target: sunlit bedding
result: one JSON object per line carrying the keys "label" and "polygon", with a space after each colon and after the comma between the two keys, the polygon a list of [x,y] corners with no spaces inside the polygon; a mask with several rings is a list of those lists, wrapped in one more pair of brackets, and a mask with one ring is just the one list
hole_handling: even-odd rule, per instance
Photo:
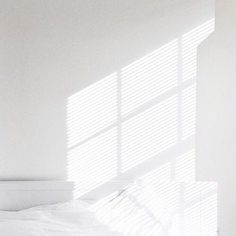
{"label": "sunlit bedding", "polygon": [[20,211],[0,211],[0,235],[9,236],[120,236],[117,232],[112,231],[106,226],[99,222],[91,211],[89,211],[86,203],[82,201],[76,201],[51,205],[40,206]]}
{"label": "sunlit bedding", "polygon": [[213,236],[217,236],[217,185],[211,182],[189,183],[165,182],[152,182],[149,178],[138,181],[109,194],[107,192],[104,196],[93,194],[91,196],[83,196],[84,201],[80,200],[71,201],[58,204],[38,206],[19,211],[0,211],[0,236],[105,236],[174,236],[193,235],[198,236],[202,235]]}

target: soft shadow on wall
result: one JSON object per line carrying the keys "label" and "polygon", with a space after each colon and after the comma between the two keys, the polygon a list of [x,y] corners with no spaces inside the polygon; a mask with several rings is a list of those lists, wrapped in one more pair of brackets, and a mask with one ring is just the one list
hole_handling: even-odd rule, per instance
{"label": "soft shadow on wall", "polygon": [[[125,193],[125,198],[122,192],[117,199],[123,205],[118,211],[118,218],[111,220],[111,214],[114,219],[114,202],[105,208],[106,212],[98,210],[100,218],[115,229],[128,235],[132,235],[126,226],[127,222],[137,225],[136,234],[142,228],[144,234],[150,231],[151,224],[153,236],[161,232],[171,235],[170,230],[175,235],[181,235],[180,225],[168,227],[170,219],[191,218],[193,219],[184,230],[186,234],[191,231],[191,235],[200,235],[198,224],[204,216],[207,223],[208,236],[215,235],[216,221],[216,212],[211,209],[216,209],[216,186],[208,183],[194,184],[195,178],[195,151],[194,146],[195,124],[195,97],[197,46],[214,30],[214,20],[212,19],[171,41],[149,54],[111,74],[97,82],[70,96],[67,103],[68,166],[67,167],[68,179],[77,182],[75,197],[92,198],[102,199],[94,208],[99,209],[105,199],[113,199],[118,190],[127,186],[134,181],[138,182]],[[172,206],[171,211],[165,211],[165,215],[156,215],[152,210],[159,207],[156,201],[157,196],[165,206]],[[136,210],[136,220],[127,213],[127,207],[134,205],[131,211]],[[173,180],[180,182],[192,182],[192,184],[165,184]],[[155,192],[145,192],[150,185]],[[162,222],[154,221],[160,217],[165,218]],[[199,203],[202,212],[204,208],[206,213],[199,213]],[[144,186],[144,189],[140,195],[140,186]],[[196,233],[192,234],[195,227]],[[155,212],[163,212],[159,209]],[[137,211],[141,209],[141,213]]]}

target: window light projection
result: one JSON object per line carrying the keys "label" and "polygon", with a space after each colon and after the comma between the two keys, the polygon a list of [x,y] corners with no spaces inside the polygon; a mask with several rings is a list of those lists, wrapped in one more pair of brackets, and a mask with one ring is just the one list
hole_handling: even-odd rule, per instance
{"label": "window light projection", "polygon": [[68,163],[70,170],[68,173],[68,178],[73,181],[77,180],[79,184],[75,187],[79,190],[75,193],[78,197],[81,194],[85,193],[94,188],[102,184],[112,178],[116,176],[117,172],[116,168],[117,162],[117,132],[116,128],[114,128],[72,149],[68,153]]}
{"label": "window light projection", "polygon": [[152,187],[155,183],[157,184],[161,182],[169,182],[173,180],[171,163],[169,162],[168,162],[164,164],[142,176],[142,182],[147,181],[152,184]]}
{"label": "window light projection", "polygon": [[117,82],[116,78],[117,78],[116,72],[92,85],[73,95],[68,99],[67,108],[67,115],[68,137],[68,147],[71,147],[85,140],[95,134],[106,128],[110,125],[114,124],[117,120]]}
{"label": "window light projection", "polygon": [[122,163],[122,171],[126,171],[127,169],[131,168],[136,165],[143,162],[143,161],[156,155],[167,148],[177,143],[177,96],[172,96],[174,97],[169,98],[144,112],[130,119],[122,124],[122,139],[121,143],[122,149],[121,155]]}
{"label": "window light projection", "polygon": [[174,179],[177,181],[182,182],[194,182],[195,180],[195,150],[193,149],[177,157],[176,158],[174,171],[175,173]]}
{"label": "window light projection", "polygon": [[197,68],[197,48],[200,44],[202,42],[213,32],[214,28],[214,19],[211,19],[183,35],[181,38],[181,43],[182,47],[181,49],[182,53],[182,57],[183,67],[182,65],[183,81],[185,81],[190,79],[194,79],[196,78]]}
{"label": "window light projection", "polygon": [[176,86],[177,86],[178,58],[178,40],[173,40],[155,51],[140,59],[122,69],[122,77],[121,81],[122,91],[122,114],[129,112],[150,101],[165,92]]}
{"label": "window light projection", "polygon": [[[124,181],[134,174],[136,183],[128,186],[122,191],[112,189],[112,192],[107,191],[105,197],[92,206],[100,220],[127,236],[154,236],[158,235],[173,236],[216,236],[217,226],[216,214],[217,204],[216,184],[212,183],[195,183],[195,151],[194,146],[196,98],[196,72],[197,46],[214,30],[214,20],[210,20],[173,40],[169,41],[165,45],[98,81],[68,98],[67,107],[68,162],[67,171],[69,180],[77,182],[77,187],[75,191],[75,198],[92,193],[120,180]],[[190,183],[171,183],[172,180]]]}
{"label": "window light projection", "polygon": [[183,134],[182,138],[185,139],[195,134],[195,126],[196,106],[196,88],[195,84],[194,84],[182,90],[182,136]]}

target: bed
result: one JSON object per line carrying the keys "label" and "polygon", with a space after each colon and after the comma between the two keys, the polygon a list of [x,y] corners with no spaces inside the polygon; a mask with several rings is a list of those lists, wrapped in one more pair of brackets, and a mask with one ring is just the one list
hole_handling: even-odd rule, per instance
{"label": "bed", "polygon": [[78,191],[72,182],[62,181],[0,181],[0,235],[7,236],[122,236],[184,236],[188,235],[203,236],[201,235],[213,236],[217,236],[217,184],[212,182],[179,183],[177,182],[151,182],[149,177],[147,180],[140,181],[136,181],[127,185],[122,185],[115,190],[102,195],[94,192],[90,195],[83,195],[79,200],[73,200],[73,193]]}
{"label": "bed", "polygon": [[0,229],[1,235],[8,236],[96,236],[121,236],[118,232],[113,231],[107,226],[98,221],[94,213],[89,209],[89,205],[85,201],[79,200],[72,200],[73,183],[65,181],[0,181]]}

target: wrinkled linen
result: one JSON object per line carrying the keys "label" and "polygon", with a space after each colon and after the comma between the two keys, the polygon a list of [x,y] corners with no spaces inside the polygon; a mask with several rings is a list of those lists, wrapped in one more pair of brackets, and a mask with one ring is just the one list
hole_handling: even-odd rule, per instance
{"label": "wrinkled linen", "polygon": [[0,211],[0,229],[1,235],[8,236],[122,236],[116,232],[112,231],[106,226],[100,223],[96,218],[92,212],[88,210],[87,204],[84,202],[79,200],[70,202],[58,204],[35,207],[25,210],[14,212]]}

